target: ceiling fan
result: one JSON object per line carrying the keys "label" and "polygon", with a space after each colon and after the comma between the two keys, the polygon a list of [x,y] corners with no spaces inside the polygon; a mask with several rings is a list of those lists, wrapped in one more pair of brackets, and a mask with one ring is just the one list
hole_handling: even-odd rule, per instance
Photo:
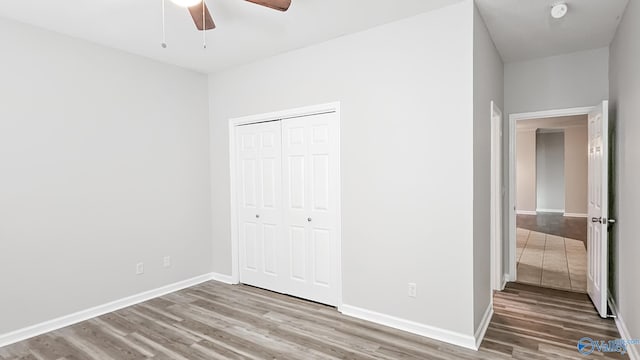
{"label": "ceiling fan", "polygon": [[[202,31],[215,29],[215,24],[208,8],[204,0],[170,0],[175,4],[181,7],[188,8],[190,14],[198,30]],[[287,11],[291,4],[291,0],[246,0],[246,1],[281,11]]]}

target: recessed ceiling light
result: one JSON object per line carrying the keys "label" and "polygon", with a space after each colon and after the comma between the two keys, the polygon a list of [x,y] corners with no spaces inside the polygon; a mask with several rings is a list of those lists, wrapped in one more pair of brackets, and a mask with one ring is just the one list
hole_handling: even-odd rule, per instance
{"label": "recessed ceiling light", "polygon": [[560,3],[553,6],[552,5],[551,12],[551,16],[556,19],[560,19],[564,17],[566,14],[568,10],[568,6],[564,3]]}
{"label": "recessed ceiling light", "polygon": [[181,7],[189,7],[197,5],[203,1],[201,0],[171,0],[173,3]]}

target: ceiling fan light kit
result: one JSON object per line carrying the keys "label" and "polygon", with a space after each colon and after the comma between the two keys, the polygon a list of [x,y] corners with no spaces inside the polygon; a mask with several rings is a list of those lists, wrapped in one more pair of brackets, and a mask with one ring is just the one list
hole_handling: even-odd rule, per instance
{"label": "ceiling fan light kit", "polygon": [[171,0],[171,2],[180,7],[189,7],[197,5],[203,1],[201,0]]}
{"label": "ceiling fan light kit", "polygon": [[[193,20],[196,27],[199,31],[203,31],[203,48],[206,48],[206,38],[205,31],[215,29],[215,24],[207,6],[205,0],[170,0],[171,2],[180,7],[187,8]],[[291,4],[291,0],[246,0],[246,1],[283,12],[288,10]],[[163,40],[161,44],[161,48],[167,48],[165,27],[165,0],[162,0],[162,24]]]}

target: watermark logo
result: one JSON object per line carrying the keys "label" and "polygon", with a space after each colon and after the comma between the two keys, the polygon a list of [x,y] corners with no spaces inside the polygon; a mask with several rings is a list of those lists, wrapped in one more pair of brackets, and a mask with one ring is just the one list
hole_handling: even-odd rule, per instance
{"label": "watermark logo", "polygon": [[584,355],[590,355],[594,350],[594,341],[590,338],[586,337],[582,337],[578,342],[577,346],[578,352]]}
{"label": "watermark logo", "polygon": [[596,351],[604,353],[619,353],[623,355],[627,353],[628,347],[630,345],[635,345],[640,344],[640,339],[617,339],[605,341],[606,340],[594,340],[588,337],[583,337],[577,341],[577,349],[580,354],[585,355],[589,355]]}

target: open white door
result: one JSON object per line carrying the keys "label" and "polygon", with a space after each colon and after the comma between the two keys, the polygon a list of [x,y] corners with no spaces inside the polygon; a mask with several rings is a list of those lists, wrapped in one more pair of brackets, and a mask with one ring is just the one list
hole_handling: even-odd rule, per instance
{"label": "open white door", "polygon": [[588,205],[587,264],[587,291],[601,317],[607,317],[607,295],[608,287],[607,283],[608,271],[608,226],[610,222],[608,218],[608,101],[604,101],[601,105],[596,106],[588,115],[588,135],[589,139],[588,148]]}

